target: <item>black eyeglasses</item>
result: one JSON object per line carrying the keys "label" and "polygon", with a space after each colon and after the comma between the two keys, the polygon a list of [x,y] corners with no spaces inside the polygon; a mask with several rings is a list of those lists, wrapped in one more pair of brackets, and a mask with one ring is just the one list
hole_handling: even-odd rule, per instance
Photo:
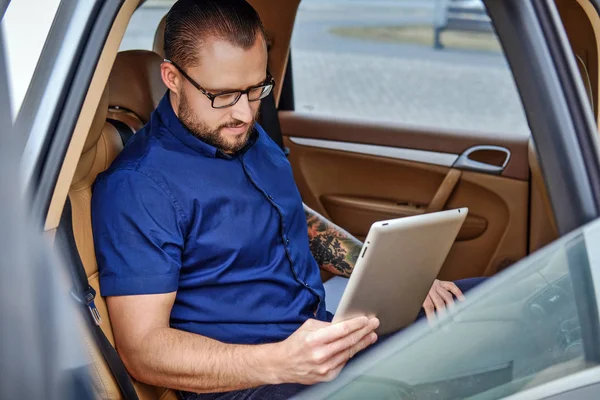
{"label": "black eyeglasses", "polygon": [[195,81],[181,68],[177,64],[170,60],[164,58],[164,61],[172,64],[194,87],[211,100],[212,107],[218,109],[230,107],[234,105],[238,102],[242,95],[246,94],[248,97],[248,101],[251,102],[262,100],[270,94],[276,82],[268,72],[265,82],[259,85],[250,87],[245,90],[230,91],[226,91],[213,94],[204,89]]}

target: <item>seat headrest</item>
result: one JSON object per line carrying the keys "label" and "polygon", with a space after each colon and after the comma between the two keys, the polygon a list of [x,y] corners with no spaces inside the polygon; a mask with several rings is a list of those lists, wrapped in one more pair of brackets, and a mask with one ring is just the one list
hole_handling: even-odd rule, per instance
{"label": "seat headrest", "polygon": [[153,51],[159,55],[164,59],[164,36],[166,20],[166,14],[161,20],[156,30],[154,38],[153,47]]}
{"label": "seat headrest", "polygon": [[157,54],[151,51],[143,50],[131,50],[118,53],[109,78],[109,106],[123,108],[132,111],[145,123],[149,121],[150,115],[158,104],[166,89],[161,77],[160,66],[163,59]]}
{"label": "seat headrest", "polygon": [[109,90],[107,85],[104,91],[100,100],[98,107],[94,116],[90,130],[86,139],[82,153],[85,153],[95,146],[99,139],[101,135],[107,118],[109,104]]}

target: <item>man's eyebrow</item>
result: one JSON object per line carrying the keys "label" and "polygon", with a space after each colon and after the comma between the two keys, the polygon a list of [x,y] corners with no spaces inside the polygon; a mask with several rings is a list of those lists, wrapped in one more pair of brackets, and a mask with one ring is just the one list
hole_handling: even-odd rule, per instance
{"label": "man's eyebrow", "polygon": [[268,77],[269,76],[264,76],[266,77],[259,82],[255,84],[246,87],[242,89],[238,88],[226,89],[220,89],[204,88],[207,92],[215,94],[216,93],[229,92],[245,90],[252,87],[258,86],[265,83]]}

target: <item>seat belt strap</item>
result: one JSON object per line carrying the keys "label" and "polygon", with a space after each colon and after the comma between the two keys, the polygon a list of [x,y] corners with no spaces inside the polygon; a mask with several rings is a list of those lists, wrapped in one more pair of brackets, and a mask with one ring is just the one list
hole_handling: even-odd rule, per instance
{"label": "seat belt strap", "polygon": [[84,266],[82,262],[76,244],[72,224],[72,213],[70,200],[67,198],[61,217],[57,235],[58,244],[63,245],[73,283],[71,294],[74,299],[85,307],[84,318],[96,342],[116,381],[123,396],[127,400],[139,400],[130,376],[118,354],[100,327],[101,319],[95,304],[96,291],[89,284]]}
{"label": "seat belt strap", "polygon": [[260,118],[260,123],[270,137],[284,152],[287,156],[289,154],[289,150],[284,146],[282,133],[280,123],[273,93],[272,91],[267,97],[262,100]]}
{"label": "seat belt strap", "polygon": [[108,118],[106,121],[110,124],[116,129],[120,136],[124,147],[127,143],[135,133],[133,129],[123,122],[119,120]]}

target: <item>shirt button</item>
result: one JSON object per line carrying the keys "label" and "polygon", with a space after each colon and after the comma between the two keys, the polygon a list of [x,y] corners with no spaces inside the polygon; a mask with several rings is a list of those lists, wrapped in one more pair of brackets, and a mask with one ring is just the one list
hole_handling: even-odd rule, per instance
{"label": "shirt button", "polygon": [[290,245],[288,244],[290,244],[290,240],[288,239],[286,239],[286,244]]}
{"label": "shirt button", "polygon": [[268,198],[271,200],[273,200],[273,196],[269,195],[268,194]]}

